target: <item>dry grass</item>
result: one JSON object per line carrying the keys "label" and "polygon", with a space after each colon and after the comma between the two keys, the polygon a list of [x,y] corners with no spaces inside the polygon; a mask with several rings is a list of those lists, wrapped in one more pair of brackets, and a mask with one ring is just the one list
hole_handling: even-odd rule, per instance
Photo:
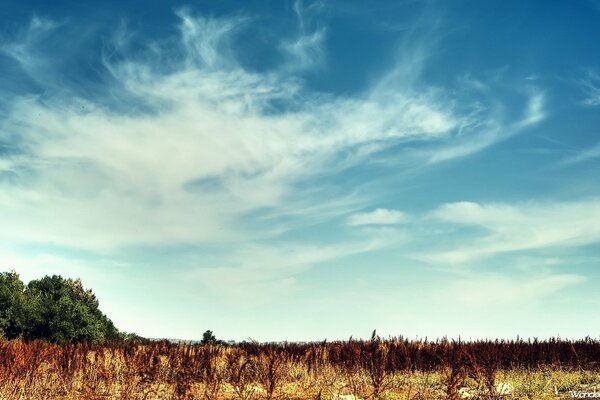
{"label": "dry grass", "polygon": [[600,391],[600,376],[595,367],[600,346],[596,341],[566,342],[559,341],[541,342],[414,342],[401,339],[381,340],[375,337],[370,341],[357,341],[309,344],[267,344],[247,343],[236,346],[205,346],[156,342],[148,344],[114,343],[103,345],[76,344],[60,346],[42,342],[0,341],[0,399],[196,399],[215,400],[226,399],[249,400],[301,399],[341,400],[368,399],[412,400],[423,399],[497,399],[501,398],[542,399],[568,398],[569,390]]}

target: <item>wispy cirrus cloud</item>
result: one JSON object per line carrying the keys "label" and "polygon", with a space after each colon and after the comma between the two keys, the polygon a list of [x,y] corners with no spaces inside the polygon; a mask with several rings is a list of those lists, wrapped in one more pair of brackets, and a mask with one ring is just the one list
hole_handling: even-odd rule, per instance
{"label": "wispy cirrus cloud", "polygon": [[[3,134],[17,139],[18,151],[2,157],[3,180],[0,195],[0,237],[14,241],[42,243],[109,253],[134,246],[145,246],[240,242],[286,230],[281,224],[298,225],[319,215],[343,216],[369,205],[365,197],[357,203],[344,201],[346,189],[324,191],[318,177],[326,171],[331,177],[354,167],[391,157],[384,151],[395,147],[395,156],[405,161],[405,168],[418,168],[427,159],[438,162],[472,154],[543,118],[543,95],[536,93],[529,100],[528,112],[515,121],[500,119],[491,106],[473,114],[471,105],[455,100],[442,88],[428,86],[418,79],[424,60],[423,49],[408,49],[382,77],[360,94],[345,96],[312,92],[284,66],[288,62],[299,64],[298,57],[305,59],[307,69],[325,53],[325,41],[312,39],[325,30],[309,28],[299,2],[296,8],[301,27],[295,43],[310,43],[310,50],[289,51],[284,42],[277,48],[287,55],[283,67],[260,73],[245,69],[235,57],[236,35],[243,31],[246,18],[207,18],[193,15],[189,10],[179,9],[179,36],[141,46],[144,50],[135,53],[127,43],[129,35],[123,33],[113,42],[114,49],[100,53],[108,93],[87,95],[68,85],[56,90],[58,80],[53,80],[49,69],[38,82],[48,82],[44,96],[24,94],[12,97],[2,122]],[[28,31],[3,50],[16,60],[35,79],[41,71],[34,67],[43,58],[57,55],[44,53],[44,32],[50,32],[55,25],[33,21]],[[257,232],[256,227],[270,215],[279,220],[273,223],[273,229]],[[339,205],[333,209],[305,206],[318,203]],[[252,218],[260,210],[260,221]],[[399,218],[393,212],[385,218]]]}
{"label": "wispy cirrus cloud", "polygon": [[575,154],[563,160],[562,163],[564,165],[568,165],[581,163],[600,158],[600,143],[599,143],[589,148],[582,150]]}
{"label": "wispy cirrus cloud", "polygon": [[406,220],[406,215],[402,212],[398,210],[379,208],[372,211],[352,214],[347,218],[347,222],[350,226],[373,225],[390,225],[402,223]]}
{"label": "wispy cirrus cloud", "polygon": [[49,59],[44,55],[43,48],[43,44],[48,35],[57,29],[61,24],[52,20],[35,16],[30,21],[29,26],[18,34],[18,38],[12,41],[7,41],[0,46],[0,52],[8,56],[18,63],[29,76],[37,80],[40,84],[46,76],[44,70],[51,67],[49,64]]}
{"label": "wispy cirrus cloud", "polygon": [[220,266],[214,266],[190,269],[184,276],[194,282],[201,282],[210,290],[223,295],[235,301],[243,300],[248,306],[271,300],[274,296],[288,294],[296,288],[298,275],[317,265],[340,260],[350,256],[379,250],[396,242],[388,238],[372,235],[363,238],[359,241],[329,245],[322,244],[316,245],[282,244],[278,246],[266,245],[249,245],[238,250]]}
{"label": "wispy cirrus cloud", "polygon": [[309,70],[321,67],[325,61],[324,42],[326,39],[326,30],[324,27],[312,26],[310,22],[316,20],[315,16],[323,7],[322,3],[316,2],[306,6],[302,1],[298,0],[294,3],[293,9],[297,18],[298,26],[297,28],[298,32],[296,36],[291,39],[283,40],[280,46],[283,51],[287,56],[283,69],[289,72]]}
{"label": "wispy cirrus cloud", "polygon": [[532,276],[512,276],[495,273],[493,274],[485,274],[469,278],[464,278],[451,282],[447,290],[461,306],[476,307],[482,307],[516,305],[532,305],[532,302],[542,301],[549,296],[568,287],[580,284],[587,279],[583,276],[576,274],[562,274],[558,273],[546,274],[539,274]]}
{"label": "wispy cirrus cloud", "polygon": [[473,202],[462,202],[445,204],[433,212],[429,217],[445,223],[454,224],[457,228],[461,226],[482,228],[485,232],[474,236],[464,235],[460,244],[449,250],[434,251],[422,257],[431,261],[455,264],[466,263],[504,253],[528,250],[577,247],[600,242],[600,202],[597,198],[578,201],[564,202],[534,202],[515,204],[481,204]]}
{"label": "wispy cirrus cloud", "polygon": [[[469,128],[468,124],[472,123],[477,125],[476,133],[469,135],[461,135],[459,129],[459,134],[443,146],[429,151],[429,162],[435,163],[466,156],[478,152],[487,148],[498,142],[504,141],[528,128],[537,124],[543,120],[546,116],[546,112],[544,107],[545,101],[545,94],[541,91],[536,89],[532,91],[528,99],[526,108],[524,113],[514,121],[508,122],[504,121],[500,115],[496,115],[490,118],[481,118],[476,115],[484,110],[480,109],[472,113],[473,119],[465,119],[467,129]],[[493,112],[498,112],[501,110],[493,110]]]}
{"label": "wispy cirrus cloud", "polygon": [[593,107],[600,106],[600,75],[594,69],[589,69],[586,74],[586,76],[582,79],[580,81],[581,86],[585,94],[585,98],[580,102],[586,106]]}

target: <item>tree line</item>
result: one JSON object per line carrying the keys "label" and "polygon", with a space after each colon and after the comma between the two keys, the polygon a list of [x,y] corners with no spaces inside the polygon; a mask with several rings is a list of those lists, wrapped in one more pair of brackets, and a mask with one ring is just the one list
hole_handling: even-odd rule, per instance
{"label": "tree line", "polygon": [[14,272],[0,272],[0,336],[10,340],[20,338],[27,341],[38,339],[56,343],[83,342],[101,342],[125,339],[131,336],[120,332],[110,319],[100,311],[98,300],[91,290],[85,289],[79,279],[66,279],[58,275],[48,276],[30,282],[26,285],[22,282],[18,274]]}

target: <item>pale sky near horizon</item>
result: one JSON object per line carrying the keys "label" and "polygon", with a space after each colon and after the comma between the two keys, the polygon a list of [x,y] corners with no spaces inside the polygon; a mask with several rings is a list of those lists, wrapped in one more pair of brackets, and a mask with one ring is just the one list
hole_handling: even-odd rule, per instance
{"label": "pale sky near horizon", "polygon": [[0,14],[0,270],[16,270],[26,282],[50,273],[79,278],[97,294],[102,309],[120,329],[151,337],[198,339],[209,328],[221,339],[312,340],[369,337],[374,328],[383,336],[489,338],[598,336],[600,332],[600,55],[600,2],[596,1],[233,1],[137,1],[99,2],[7,0]]}

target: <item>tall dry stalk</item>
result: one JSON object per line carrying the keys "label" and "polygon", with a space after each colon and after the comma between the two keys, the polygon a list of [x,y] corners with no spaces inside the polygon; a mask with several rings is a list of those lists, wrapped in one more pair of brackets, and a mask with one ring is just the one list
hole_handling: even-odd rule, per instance
{"label": "tall dry stalk", "polygon": [[237,399],[240,400],[251,400],[256,391],[256,387],[252,383],[257,377],[257,367],[253,357],[249,356],[243,349],[237,348],[233,348],[226,356],[226,369],[227,381],[232,387]]}

